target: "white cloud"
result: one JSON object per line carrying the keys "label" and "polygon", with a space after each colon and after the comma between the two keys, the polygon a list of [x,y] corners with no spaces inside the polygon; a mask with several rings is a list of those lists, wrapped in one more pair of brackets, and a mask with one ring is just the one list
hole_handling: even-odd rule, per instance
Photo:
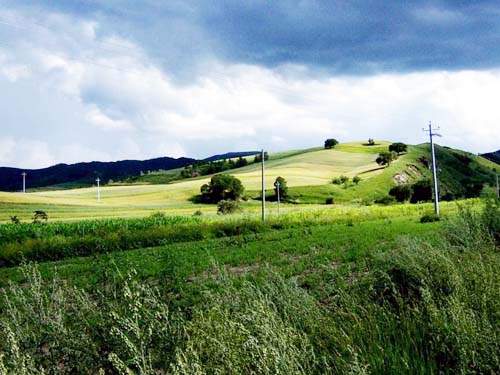
{"label": "white cloud", "polygon": [[90,107],[87,114],[87,119],[94,125],[102,129],[107,130],[129,130],[133,129],[132,124],[128,121],[124,119],[114,119],[109,116],[105,114],[95,104],[88,106]]}
{"label": "white cloud", "polygon": [[[15,84],[30,83],[26,87],[37,87],[41,94],[28,89],[24,91],[27,112],[38,99],[36,95],[50,96],[53,100],[46,110],[48,114],[36,124],[23,124],[24,128],[42,126],[47,136],[38,144],[32,143],[28,146],[16,145],[15,158],[6,157],[11,151],[0,151],[0,163],[39,167],[51,162],[67,162],[163,156],[184,156],[203,157],[220,152],[264,148],[274,150],[322,145],[324,138],[332,136],[343,141],[377,138],[418,143],[427,141],[421,129],[430,119],[442,127],[443,144],[475,151],[487,151],[500,148],[500,107],[495,103],[500,94],[500,71],[427,72],[408,74],[387,74],[364,77],[320,77],[308,73],[307,67],[287,65],[281,68],[271,69],[256,66],[228,64],[215,61],[205,64],[207,70],[187,83],[179,84],[138,46],[112,35],[97,37],[100,25],[94,21],[75,19],[59,14],[47,17],[47,27],[38,27],[11,49],[0,48],[0,70]],[[16,115],[11,113],[8,138],[26,137],[17,128]],[[8,61],[16,61],[22,69],[10,77],[5,71]],[[64,129],[70,141],[56,134],[56,129]],[[31,152],[19,153],[20,147],[25,150],[38,149],[36,158]],[[19,22],[29,22],[29,16],[17,15]],[[2,92],[3,99],[8,100],[8,92]],[[111,48],[113,43],[124,47]]]}

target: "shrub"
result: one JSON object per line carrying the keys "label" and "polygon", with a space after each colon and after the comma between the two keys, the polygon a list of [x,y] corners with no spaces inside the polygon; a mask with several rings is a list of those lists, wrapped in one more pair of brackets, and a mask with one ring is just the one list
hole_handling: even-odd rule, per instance
{"label": "shrub", "polygon": [[12,224],[20,224],[20,219],[16,216],[11,216],[10,219]]}
{"label": "shrub", "polygon": [[194,212],[193,216],[202,216],[203,214],[201,210],[198,210]]}
{"label": "shrub", "polygon": [[380,198],[373,201],[377,204],[388,205],[395,203],[395,198],[391,196],[385,196]]}
{"label": "shrub", "polygon": [[217,205],[217,213],[222,215],[231,214],[242,210],[241,206],[238,201],[230,200],[221,200]]}
{"label": "shrub", "polygon": [[34,215],[32,219],[33,220],[33,224],[46,223],[48,220],[48,216],[46,212],[44,211],[38,211],[38,210],[34,212]]}
{"label": "shrub", "polygon": [[356,175],[355,177],[354,175],[352,182],[356,185],[358,185],[361,181],[362,180],[361,177],[360,177]]}
{"label": "shrub", "polygon": [[368,141],[368,145],[371,146],[375,145],[375,142],[373,138],[369,138]]}
{"label": "shrub", "polygon": [[326,197],[325,204],[330,205],[334,204],[334,197],[328,197],[327,199]]}
{"label": "shrub", "polygon": [[423,223],[427,223],[440,221],[440,217],[434,213],[426,213],[428,214],[424,214],[420,219],[420,222]]}

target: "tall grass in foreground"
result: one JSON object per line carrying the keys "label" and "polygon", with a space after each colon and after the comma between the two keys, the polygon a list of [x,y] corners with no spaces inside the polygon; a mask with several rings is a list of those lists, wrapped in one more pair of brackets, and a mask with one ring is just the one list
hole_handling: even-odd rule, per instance
{"label": "tall grass in foreground", "polygon": [[42,281],[35,265],[23,266],[29,282],[23,285],[13,285],[3,290],[0,305],[0,374],[70,374],[74,373],[129,374],[312,374],[431,374],[436,373],[483,374],[500,373],[500,257],[498,237],[500,233],[500,205],[489,204],[483,213],[475,213],[466,208],[462,209],[459,218],[445,227],[441,244],[436,246],[409,238],[402,241],[398,249],[374,258],[363,271],[353,266],[354,272],[330,270],[321,274],[321,282],[312,289],[301,288],[300,279],[285,279],[271,269],[265,269],[251,277],[238,278],[219,271],[200,284],[203,296],[191,309],[180,311],[174,308],[177,300],[190,297],[172,291],[165,278],[156,287],[142,283],[133,273],[122,275],[110,271],[98,292],[68,287],[61,279],[46,285]]}

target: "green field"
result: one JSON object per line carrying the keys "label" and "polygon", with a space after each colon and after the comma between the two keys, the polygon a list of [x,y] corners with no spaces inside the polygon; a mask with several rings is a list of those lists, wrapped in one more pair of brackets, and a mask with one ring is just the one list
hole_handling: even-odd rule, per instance
{"label": "green field", "polygon": [[[265,224],[252,214],[229,217],[180,217],[158,216],[140,219],[124,219],[40,224],[9,224],[0,226],[0,253],[2,261],[12,259],[0,268],[0,369],[7,374],[71,373],[148,374],[247,374],[328,374],[343,373],[366,374],[497,373],[500,369],[500,347],[497,339],[500,290],[498,239],[500,231],[500,205],[472,199],[467,202],[443,204],[443,216],[440,222],[421,224],[419,218],[433,208],[430,204],[356,207],[301,211],[270,216]],[[39,261],[39,265],[15,265],[23,261]]]}

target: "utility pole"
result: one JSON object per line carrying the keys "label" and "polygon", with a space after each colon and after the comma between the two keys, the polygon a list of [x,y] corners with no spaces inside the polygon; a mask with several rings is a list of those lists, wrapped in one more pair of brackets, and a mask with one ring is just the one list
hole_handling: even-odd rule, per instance
{"label": "utility pole", "polygon": [[96,179],[97,185],[97,202],[100,203],[100,178],[98,178]]}
{"label": "utility pole", "polygon": [[[424,132],[428,132],[430,139],[432,158],[433,180],[434,186],[434,200],[435,212],[438,217],[440,213],[439,200],[439,189],[438,184],[437,167],[437,163],[434,143],[433,138],[435,136],[441,137],[441,135],[437,133],[433,133],[432,124],[430,121],[429,124],[428,129],[423,129]],[[435,130],[439,130],[439,127],[435,129]]]}
{"label": "utility pole", "polygon": [[23,193],[26,193],[26,179],[27,173],[25,172],[22,173],[23,181]]}
{"label": "utility pole", "polygon": [[265,197],[266,199],[265,192],[265,177],[264,173],[265,171],[264,160],[264,156],[265,154],[263,148],[261,151],[261,164],[262,184],[262,221],[264,222],[266,218],[266,208]]}
{"label": "utility pole", "polygon": [[280,211],[280,185],[279,181],[276,181],[275,184],[277,195],[278,211],[278,215]]}

